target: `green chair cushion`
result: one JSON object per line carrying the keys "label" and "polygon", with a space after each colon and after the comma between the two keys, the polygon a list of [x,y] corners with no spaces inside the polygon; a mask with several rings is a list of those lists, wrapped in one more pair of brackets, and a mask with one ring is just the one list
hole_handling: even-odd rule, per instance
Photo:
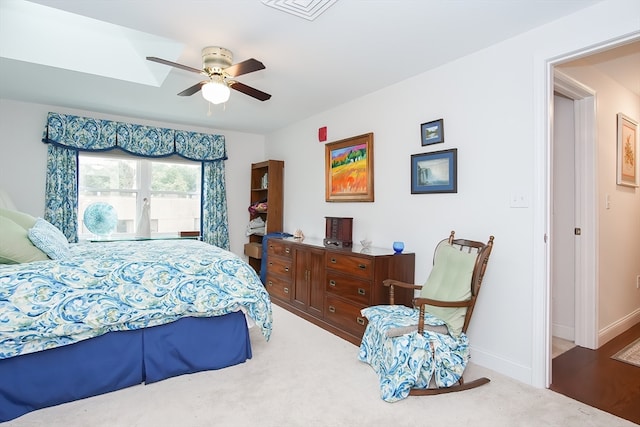
{"label": "green chair cushion", "polygon": [[[440,246],[437,250],[433,268],[421,291],[421,297],[444,301],[463,301],[471,299],[471,282],[477,254],[462,251],[447,243]],[[450,335],[459,336],[462,331],[467,307],[455,308],[439,307],[427,305],[426,310],[446,323],[449,329]]]}

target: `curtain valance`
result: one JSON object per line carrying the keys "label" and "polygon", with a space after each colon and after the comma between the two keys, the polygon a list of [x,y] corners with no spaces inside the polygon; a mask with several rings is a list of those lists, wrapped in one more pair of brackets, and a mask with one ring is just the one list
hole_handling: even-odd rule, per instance
{"label": "curtain valance", "polygon": [[43,142],[57,145],[76,150],[91,151],[104,151],[118,148],[135,155],[150,157],[164,157],[176,154],[191,160],[209,162],[227,159],[224,135],[217,135],[177,130],[140,125],[50,112],[47,118],[47,122],[43,136]]}

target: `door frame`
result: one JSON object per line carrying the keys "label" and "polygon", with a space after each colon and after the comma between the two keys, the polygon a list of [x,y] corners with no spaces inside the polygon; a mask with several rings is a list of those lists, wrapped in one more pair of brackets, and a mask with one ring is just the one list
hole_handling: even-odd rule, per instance
{"label": "door frame", "polygon": [[[533,300],[532,339],[533,346],[531,379],[533,385],[549,388],[551,381],[551,307],[550,246],[548,242],[550,229],[551,163],[550,152],[552,139],[554,76],[555,65],[604,51],[639,39],[638,33],[612,39],[575,51],[552,57],[538,58],[544,65],[544,73],[541,72],[539,83],[540,97],[535,101],[542,107],[536,120],[541,125],[540,144],[535,152],[534,162],[539,171],[540,180],[536,181],[534,190],[536,199],[540,204],[538,215],[534,219],[534,235],[539,236],[533,240],[534,253],[538,254],[534,260],[533,281],[544,286],[534,287],[532,296]],[[584,305],[575,310],[577,311],[586,309]],[[595,256],[597,257],[597,247],[594,243]],[[598,341],[598,330],[594,340]],[[597,304],[597,294],[593,295]],[[597,258],[594,264],[597,269]],[[597,188],[595,198],[597,204]]]}

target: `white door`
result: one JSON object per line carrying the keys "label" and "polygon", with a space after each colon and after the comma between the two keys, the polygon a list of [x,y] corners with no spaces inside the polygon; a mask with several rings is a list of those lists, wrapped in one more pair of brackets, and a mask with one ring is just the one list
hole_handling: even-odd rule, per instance
{"label": "white door", "polygon": [[575,268],[574,231],[576,226],[575,217],[575,142],[574,100],[555,93],[554,102],[552,169],[552,185],[553,191],[551,213],[552,222],[551,263],[551,272],[552,336],[561,338],[573,342],[575,338]]}

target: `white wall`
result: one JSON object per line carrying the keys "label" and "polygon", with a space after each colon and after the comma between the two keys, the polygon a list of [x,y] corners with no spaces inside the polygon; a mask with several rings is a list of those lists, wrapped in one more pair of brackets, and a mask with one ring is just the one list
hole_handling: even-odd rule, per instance
{"label": "white wall", "polygon": [[[549,86],[548,62],[557,57],[639,31],[640,3],[630,0],[614,0],[603,2],[560,20],[315,116],[267,136],[266,156],[285,160],[285,232],[301,228],[306,236],[324,238],[324,216],[354,216],[354,241],[367,237],[377,246],[389,247],[394,240],[405,240],[407,250],[417,255],[416,282],[423,282],[428,275],[434,244],[452,229],[464,237],[485,241],[491,233],[496,236],[495,246],[470,330],[473,358],[476,362],[528,383],[541,386],[546,383],[547,293],[546,268],[547,251],[543,238],[547,230],[547,138]],[[324,198],[324,144],[317,142],[317,128],[327,125],[329,142],[369,132],[374,132],[375,203],[325,203]],[[410,195],[410,154],[450,148],[458,148],[458,194]],[[444,117],[445,143],[426,147],[420,145],[420,123]],[[526,208],[510,208],[510,196],[514,193],[523,194],[530,205]]]}
{"label": "white wall", "polygon": [[[593,89],[596,93],[596,122],[598,146],[597,155],[598,183],[598,234],[599,238],[598,267],[598,281],[600,285],[598,327],[601,336],[600,345],[616,336],[607,331],[617,329],[616,325],[633,316],[634,320],[640,319],[640,291],[636,287],[636,276],[640,274],[640,189],[616,185],[617,134],[616,115],[621,112],[635,120],[640,122],[640,97],[629,91],[613,80],[591,66],[559,66],[562,72]],[[611,206],[607,209],[605,202],[608,195]]]}
{"label": "white wall", "polygon": [[207,133],[225,134],[228,159],[225,163],[226,183],[229,189],[227,196],[229,222],[230,246],[231,251],[239,255],[243,255],[243,246],[246,241],[245,228],[249,218],[247,209],[250,203],[250,177],[251,163],[262,161],[264,157],[264,136],[260,135],[206,128],[188,127],[133,118],[101,114],[93,112],[0,99],[0,186],[7,191],[18,208],[35,216],[44,216],[44,194],[47,145],[41,142],[48,111],[91,117]]}

